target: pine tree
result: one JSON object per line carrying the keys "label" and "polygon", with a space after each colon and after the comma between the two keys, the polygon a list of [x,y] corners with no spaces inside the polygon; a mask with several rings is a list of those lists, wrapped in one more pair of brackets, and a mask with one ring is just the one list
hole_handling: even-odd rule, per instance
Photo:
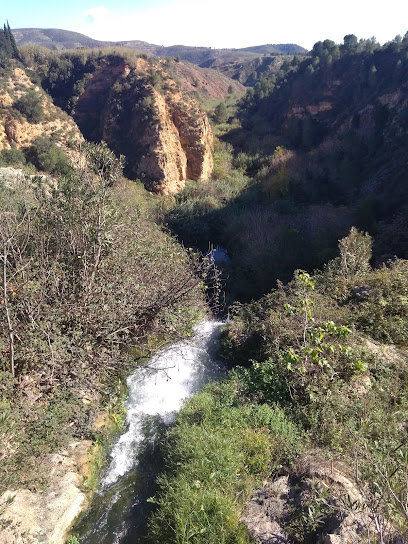
{"label": "pine tree", "polygon": [[8,38],[10,45],[10,46],[12,53],[12,58],[18,59],[20,58],[16,42],[13,34],[9,25],[8,20],[7,23],[7,28]]}
{"label": "pine tree", "polygon": [[7,26],[5,23],[2,30],[0,27],[0,66],[5,67],[8,65],[10,59],[20,59],[19,54],[17,46],[13,35],[8,22],[7,21]]}
{"label": "pine tree", "polygon": [[6,36],[3,30],[0,27],[0,67],[5,67],[10,57],[8,48],[8,44]]}

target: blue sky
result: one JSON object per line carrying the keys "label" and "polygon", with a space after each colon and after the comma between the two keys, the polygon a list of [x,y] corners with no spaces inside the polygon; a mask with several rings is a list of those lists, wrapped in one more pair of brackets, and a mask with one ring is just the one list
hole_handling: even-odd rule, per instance
{"label": "blue sky", "polygon": [[218,47],[243,47],[268,43],[296,43],[310,49],[316,41],[328,38],[340,43],[346,34],[355,34],[359,38],[368,38],[375,36],[380,43],[391,40],[398,34],[404,35],[408,28],[408,2],[404,0],[346,0],[331,2],[324,0],[135,0],[98,1],[76,0],[60,3],[55,0],[0,0],[3,4],[2,13],[12,28],[59,28],[80,32],[96,39],[115,40],[142,40],[161,45],[172,45],[177,44]]}

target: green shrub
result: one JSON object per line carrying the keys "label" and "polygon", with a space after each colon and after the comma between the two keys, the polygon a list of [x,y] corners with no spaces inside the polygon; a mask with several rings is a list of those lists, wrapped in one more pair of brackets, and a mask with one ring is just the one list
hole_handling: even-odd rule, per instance
{"label": "green shrub", "polygon": [[228,119],[229,115],[228,110],[225,103],[224,102],[220,102],[216,107],[214,111],[214,119],[217,124],[221,124],[225,123]]}
{"label": "green shrub", "polygon": [[21,97],[15,102],[13,106],[25,116],[29,122],[35,124],[40,122],[43,120],[44,114],[41,95],[34,90],[30,89]]}
{"label": "green shrub", "polygon": [[26,156],[29,161],[36,166],[38,170],[62,175],[66,175],[72,172],[73,170],[64,151],[59,147],[49,138],[45,136],[41,136],[33,140],[31,147],[26,150]]}
{"label": "green shrub", "polygon": [[22,150],[14,147],[10,149],[3,149],[0,154],[0,164],[7,166],[22,166],[26,163],[26,159],[24,154]]}

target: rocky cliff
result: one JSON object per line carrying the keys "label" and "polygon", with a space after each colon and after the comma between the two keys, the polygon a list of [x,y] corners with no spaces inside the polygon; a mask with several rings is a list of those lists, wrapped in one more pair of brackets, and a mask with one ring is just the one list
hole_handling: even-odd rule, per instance
{"label": "rocky cliff", "polygon": [[[150,89],[154,113],[152,122],[148,124],[140,140],[145,150],[138,163],[133,166],[134,172],[146,180],[147,187],[156,192],[163,194],[172,194],[183,188],[186,178],[201,181],[207,181],[212,174],[213,166],[212,150],[213,144],[212,132],[206,115],[201,112],[195,101],[183,99],[181,93],[162,95],[154,89]],[[136,114],[131,123],[137,126],[140,122]],[[109,134],[105,137],[109,142]]]}
{"label": "rocky cliff", "polygon": [[159,62],[153,67],[150,60],[139,58],[133,66],[117,59],[114,63],[107,60],[100,63],[97,69],[88,77],[84,92],[78,96],[73,114],[75,120],[86,138],[95,141],[105,140],[116,153],[126,155],[126,173],[131,178],[140,178],[149,190],[162,194],[174,194],[184,186],[186,179],[205,181],[211,176],[213,167],[212,151],[213,141],[212,131],[205,113],[201,111],[199,104],[192,96],[181,92],[176,82]]}
{"label": "rocky cliff", "polygon": [[81,134],[75,123],[68,115],[53,104],[49,96],[37,85],[30,79],[24,69],[16,65],[0,77],[0,151],[4,149],[29,147],[33,141],[40,136],[48,136],[63,146],[70,140],[81,140]]}

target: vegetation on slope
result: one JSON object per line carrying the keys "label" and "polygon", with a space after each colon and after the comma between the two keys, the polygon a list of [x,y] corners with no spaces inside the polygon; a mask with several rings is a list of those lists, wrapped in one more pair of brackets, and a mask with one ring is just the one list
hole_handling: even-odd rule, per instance
{"label": "vegetation on slope", "polygon": [[32,174],[37,171],[53,173],[67,173],[70,169],[67,153],[71,153],[69,149],[82,139],[79,131],[73,120],[65,112],[54,106],[50,97],[39,87],[38,82],[31,81],[20,62],[14,61],[0,71],[0,166],[16,166],[25,167],[25,171]]}
{"label": "vegetation on slope", "polygon": [[[238,522],[242,517],[241,488],[230,489],[227,476],[219,486],[211,486],[217,470],[204,463],[199,476],[191,470],[193,459],[205,458],[207,445],[221,433],[227,442],[218,448],[218,464],[223,467],[229,457],[229,426],[202,424],[200,417],[188,419],[195,402],[217,407],[220,389],[227,400],[229,415],[238,407],[280,409],[298,434],[300,445],[316,459],[327,459],[352,479],[362,501],[353,502],[347,494],[338,499],[324,482],[312,482],[305,503],[291,496],[292,506],[283,527],[289,541],[298,544],[314,543],[328,532],[337,533],[344,519],[365,511],[369,520],[360,526],[360,541],[388,543],[407,540],[408,516],[406,505],[407,444],[405,438],[407,369],[407,261],[394,256],[406,257],[406,190],[404,160],[406,136],[407,35],[381,47],[372,40],[358,40],[350,34],[340,47],[328,40],[315,45],[311,58],[291,67],[291,71],[278,80],[265,80],[247,93],[238,116],[242,126],[227,115],[228,109],[219,107],[215,117],[219,139],[215,154],[216,174],[205,190],[196,184],[188,185],[164,213],[169,227],[188,243],[204,247],[209,240],[226,246],[231,260],[222,264],[229,277],[230,294],[250,303],[236,303],[230,313],[233,319],[224,332],[222,352],[234,368],[225,383],[212,387],[186,405],[165,447],[166,470],[159,480],[158,511],[151,522],[152,533],[156,542],[245,542],[249,539]],[[284,472],[302,484],[304,478],[288,458],[279,468],[273,463],[277,457],[261,447],[256,449],[266,470],[256,475],[273,480]],[[237,443],[234,459],[244,455],[246,468],[229,467],[229,474],[247,474],[251,461],[236,429]],[[270,291],[276,279],[289,280],[289,272],[300,265],[310,271],[296,270],[293,280]],[[373,248],[371,236],[351,227],[354,223],[377,235]],[[224,512],[225,527],[218,523],[219,504],[228,505]],[[184,470],[189,476],[190,487],[180,483]],[[219,412],[217,423],[228,418]],[[233,390],[233,401],[223,391]],[[251,433],[260,429],[251,421]],[[194,442],[194,456],[187,455]]]}
{"label": "vegetation on slope", "polygon": [[[344,496],[342,509],[334,506],[330,488],[318,485],[304,508],[295,502],[284,527],[290,541],[296,544],[314,542],[330,527],[339,527],[343,518],[365,510],[378,525],[360,527],[362,542],[371,535],[372,542],[394,542],[396,528],[404,539],[407,534],[406,486],[407,445],[401,433],[407,416],[406,391],[408,369],[404,352],[390,348],[388,355],[370,337],[406,342],[408,320],[407,289],[407,261],[397,261],[390,267],[375,271],[369,265],[371,238],[354,229],[340,244],[340,256],[314,277],[298,270],[292,282],[273,291],[257,302],[234,306],[234,319],[224,330],[223,353],[233,366],[240,364],[223,383],[211,386],[186,404],[166,442],[166,471],[159,481],[161,489],[157,498],[159,508],[151,523],[153,541],[190,543],[249,542],[239,522],[245,501],[257,477],[271,480],[285,473],[293,476],[298,469],[290,464],[302,448],[313,452],[313,457],[330,459],[349,467],[365,502],[353,504]],[[214,447],[216,462],[212,462]]]}
{"label": "vegetation on slope", "polygon": [[311,58],[304,61],[281,84],[263,85],[247,95],[240,114],[244,128],[250,132],[251,138],[245,141],[246,152],[251,152],[252,146],[268,155],[279,145],[293,151],[278,165],[265,163],[262,175],[265,192],[274,197],[288,198],[300,203],[320,202],[344,205],[357,208],[359,225],[377,235],[379,222],[392,216],[398,210],[394,193],[398,193],[398,204],[406,202],[405,184],[400,181],[405,175],[401,153],[407,138],[406,113],[407,105],[405,89],[408,81],[408,66],[407,61],[408,37],[398,38],[382,47],[371,40],[357,42],[356,36],[345,36],[344,45],[339,46],[328,40],[315,44]]}
{"label": "vegetation on slope", "polygon": [[139,198],[137,191],[122,181],[120,163],[105,145],[96,146],[85,144],[82,148],[82,158],[76,170],[58,179],[36,178],[3,181],[0,188],[0,233],[2,248],[0,259],[2,274],[1,294],[0,381],[2,410],[5,415],[0,424],[2,486],[35,485],[41,465],[37,460],[49,451],[59,448],[68,436],[89,436],[93,408],[81,401],[97,396],[103,403],[119,394],[118,382],[127,375],[143,345],[150,346],[150,338],[177,338],[189,333],[200,312],[205,310],[201,284],[212,264],[186,252],[171,238],[163,233],[146,217],[135,198]]}
{"label": "vegetation on slope", "polygon": [[[179,195],[173,209],[168,212],[168,224],[181,239],[204,247],[210,242],[224,246],[228,251],[231,263],[225,265],[231,297],[243,300],[260,297],[272,288],[277,279],[288,282],[295,267],[311,271],[322,266],[335,256],[337,243],[355,225],[374,236],[373,261],[378,264],[396,256],[406,258],[407,206],[405,155],[407,132],[405,117],[407,105],[405,89],[407,85],[407,38],[398,38],[382,47],[371,40],[359,40],[349,35],[340,47],[329,40],[315,44],[310,59],[291,65],[275,78],[265,78],[246,94],[235,118],[231,108],[223,108],[223,117],[213,117],[219,124],[214,128],[221,142],[215,150],[215,162],[224,169],[215,182],[218,187],[224,183],[234,193],[235,179],[247,178],[233,198],[220,194],[215,198],[211,182],[208,187],[211,201],[197,189],[193,199],[187,197],[189,189]],[[196,218],[201,227],[190,228]],[[370,77],[372,65],[375,69]]]}

